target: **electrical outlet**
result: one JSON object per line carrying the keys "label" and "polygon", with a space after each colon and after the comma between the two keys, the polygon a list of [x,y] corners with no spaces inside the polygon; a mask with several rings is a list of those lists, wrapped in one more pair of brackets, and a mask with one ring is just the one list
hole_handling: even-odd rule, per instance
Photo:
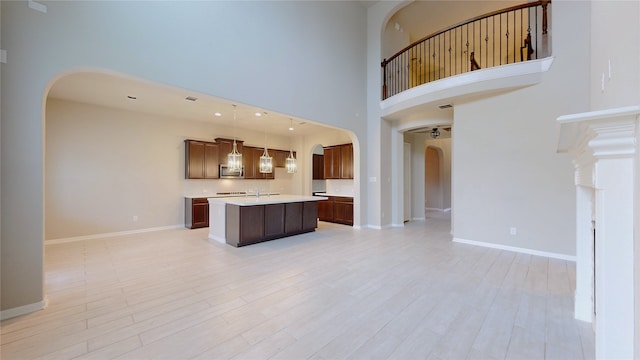
{"label": "electrical outlet", "polygon": [[138,220],[139,219],[137,215],[134,215],[132,219],[134,222],[137,222]]}
{"label": "electrical outlet", "polygon": [[510,227],[510,235],[517,235],[517,228],[515,227]]}

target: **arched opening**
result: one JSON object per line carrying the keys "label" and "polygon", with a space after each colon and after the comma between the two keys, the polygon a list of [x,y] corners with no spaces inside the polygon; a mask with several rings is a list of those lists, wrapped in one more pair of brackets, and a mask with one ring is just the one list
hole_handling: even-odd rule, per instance
{"label": "arched opening", "polygon": [[443,211],[444,207],[444,193],[442,177],[442,149],[432,146],[428,146],[425,151],[425,211],[428,218],[430,213],[437,211]]}

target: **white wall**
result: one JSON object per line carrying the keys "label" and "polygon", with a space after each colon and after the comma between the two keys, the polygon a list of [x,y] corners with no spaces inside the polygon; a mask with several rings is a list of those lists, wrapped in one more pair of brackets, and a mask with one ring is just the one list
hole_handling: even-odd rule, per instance
{"label": "white wall", "polygon": [[[575,195],[571,160],[566,154],[556,154],[558,127],[555,120],[559,115],[587,110],[589,95],[588,59],[589,53],[589,4],[585,2],[557,1],[552,4],[554,13],[552,28],[555,53],[552,68],[545,75],[541,84],[487,99],[454,105],[453,174],[453,210],[455,238],[505,245],[571,256],[575,255]],[[517,227],[517,235],[510,235],[510,227]]]}
{"label": "white wall", "polygon": [[[384,57],[387,58],[411,43],[453,25],[480,15],[511,6],[522,4],[520,0],[482,1],[453,1],[431,0],[414,1],[397,11],[390,19],[384,30],[382,48]],[[401,26],[403,32],[397,31],[394,26],[396,22]]]}
{"label": "white wall", "polygon": [[[590,67],[591,110],[599,110],[640,104],[640,1],[591,1],[591,18]],[[602,78],[604,74],[604,91],[602,87]]]}
{"label": "white wall", "polygon": [[[640,1],[591,1],[591,28],[590,77],[591,101],[590,110],[602,110],[640,104],[640,20]],[[638,263],[640,258],[640,226],[635,225],[635,295],[635,344],[640,344],[640,267]],[[635,214],[640,213],[640,194],[636,193],[634,197],[635,201]],[[640,144],[636,144],[636,164],[640,164]],[[640,347],[636,346],[635,358],[640,358]],[[640,189],[640,177],[637,177],[635,189]],[[602,78],[604,74],[604,91],[602,87]],[[640,221],[636,219],[636,224]]]}
{"label": "white wall", "polygon": [[[276,2],[266,1],[244,2],[226,1],[204,2],[42,2],[49,8],[46,14],[30,9],[27,3],[2,1],[2,47],[7,50],[7,63],[2,65],[2,242],[2,310],[41,304],[43,299],[44,175],[44,101],[50,84],[63,73],[77,69],[104,69],[232,100],[293,116],[349,129],[362,147],[367,148],[366,123],[358,118],[365,115],[366,9],[356,2]],[[367,163],[363,162],[357,170],[366,173]]]}

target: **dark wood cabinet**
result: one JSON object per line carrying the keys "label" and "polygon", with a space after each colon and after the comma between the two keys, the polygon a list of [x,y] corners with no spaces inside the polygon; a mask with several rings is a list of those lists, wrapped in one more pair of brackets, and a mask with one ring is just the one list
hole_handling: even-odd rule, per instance
{"label": "dark wood cabinet", "polygon": [[226,204],[226,243],[238,247],[298,234],[314,231],[317,226],[317,215],[318,208],[315,201],[283,203],[248,206],[241,206],[230,204]]}
{"label": "dark wood cabinet", "polygon": [[323,156],[324,162],[324,167],[323,171],[325,179],[340,179],[340,146],[333,146],[331,147],[325,147]]}
{"label": "dark wood cabinet", "polygon": [[340,145],[340,179],[353,179],[353,145],[351,144]]}
{"label": "dark wood cabinet", "polygon": [[244,179],[256,179],[258,171],[259,163],[259,157],[257,165],[255,161],[254,154],[256,148],[248,146],[243,146],[243,157],[244,175]]}
{"label": "dark wood cabinet", "polygon": [[353,225],[353,198],[349,197],[334,197],[334,222],[349,225]]}
{"label": "dark wood cabinet", "polygon": [[[219,164],[227,164],[227,158],[228,154],[232,152],[234,139],[220,138],[216,138],[215,141],[218,146],[218,154]],[[236,147],[238,152],[242,154],[243,152],[243,141],[236,140]],[[244,153],[243,156],[244,159]]]}
{"label": "dark wood cabinet", "polygon": [[[185,140],[185,178],[190,179],[216,179],[220,178],[219,169],[219,164],[227,164],[227,155],[233,150],[233,139],[220,138],[216,138],[214,142],[210,142],[194,140]],[[262,173],[259,171],[260,165],[260,158],[263,154],[265,148],[248,146],[244,146],[242,141],[236,139],[236,148],[242,155],[245,179],[275,179],[275,167],[286,167],[286,160],[289,155],[289,151],[272,149],[267,150],[272,158],[274,170],[270,173]]]}
{"label": "dark wood cabinet", "polygon": [[185,178],[190,179],[217,179],[219,176],[219,153],[218,144],[209,142],[190,140],[185,140]]}
{"label": "dark wood cabinet", "polygon": [[326,147],[324,149],[323,161],[324,167],[323,171],[325,179],[353,179],[353,144],[344,144],[342,145],[338,145]]}
{"label": "dark wood cabinet", "polygon": [[275,169],[275,167],[279,167],[281,168],[286,167],[286,159],[289,153],[288,151],[278,150],[273,150],[273,155],[272,153],[273,159],[273,165]]}
{"label": "dark wood cabinet", "polygon": [[279,236],[285,234],[285,205],[283,202],[278,204],[269,204],[265,205],[265,227],[264,236],[267,237]]}
{"label": "dark wood cabinet", "polygon": [[302,220],[302,232],[308,232],[313,231],[317,228],[318,214],[318,201],[309,201],[302,203],[303,208],[302,215],[303,213]]}
{"label": "dark wood cabinet", "polygon": [[313,164],[312,179],[315,180],[321,180],[325,179],[324,176],[324,155],[317,154],[313,154],[312,159]]}
{"label": "dark wood cabinet", "polygon": [[318,201],[318,219],[322,221],[333,222],[334,217],[333,210],[333,200],[330,198],[331,199],[327,200]]}
{"label": "dark wood cabinet", "polygon": [[349,225],[353,225],[353,197],[345,197],[327,196],[329,200],[319,201],[318,204],[318,219],[322,221],[344,224]]}
{"label": "dark wood cabinet", "polygon": [[192,229],[205,227],[209,227],[209,206],[207,198],[185,198],[185,227]]}
{"label": "dark wood cabinet", "polygon": [[204,150],[204,179],[215,179],[219,178],[219,150],[217,144],[209,143],[205,143]]}
{"label": "dark wood cabinet", "polygon": [[[274,172],[273,170],[271,173],[260,173],[260,158],[264,152],[264,148],[260,148],[247,146],[243,146],[244,179],[275,179]],[[274,150],[270,150],[269,155],[273,157],[274,153]]]}
{"label": "dark wood cabinet", "polygon": [[285,222],[284,220],[285,227],[285,233],[293,233],[297,232],[302,231],[303,227],[303,204],[307,204],[300,202],[296,202],[292,203],[285,203]]}
{"label": "dark wood cabinet", "polygon": [[275,165],[273,162],[275,159],[274,155],[275,155],[276,150],[268,150],[269,156],[273,157],[272,158],[272,171],[269,173],[261,173],[260,170],[260,158],[263,154],[264,152],[264,148],[259,148],[254,153],[255,158],[255,162],[257,166],[257,173],[256,178],[259,179],[274,179],[275,177]]}

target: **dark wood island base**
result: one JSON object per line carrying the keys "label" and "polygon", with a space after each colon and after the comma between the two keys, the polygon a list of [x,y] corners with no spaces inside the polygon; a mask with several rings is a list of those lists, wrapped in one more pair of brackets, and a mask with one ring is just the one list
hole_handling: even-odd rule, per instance
{"label": "dark wood island base", "polygon": [[226,214],[225,234],[227,244],[238,247],[295,235],[314,231],[317,227],[318,209],[318,201],[303,201],[299,202],[290,202],[242,206],[227,203],[225,210]]}

